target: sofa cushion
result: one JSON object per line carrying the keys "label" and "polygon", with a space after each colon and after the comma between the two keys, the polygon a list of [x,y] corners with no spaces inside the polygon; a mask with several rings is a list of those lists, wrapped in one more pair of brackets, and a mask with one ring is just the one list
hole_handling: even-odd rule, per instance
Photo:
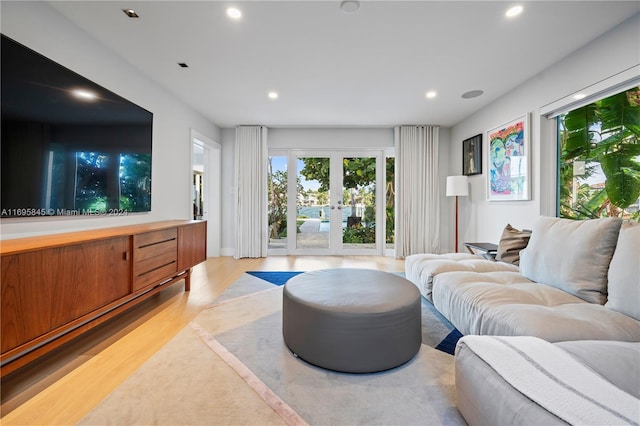
{"label": "sofa cushion", "polygon": [[551,342],[575,340],[603,340],[640,341],[640,321],[598,304],[590,303],[557,288],[530,281],[518,273],[505,271],[488,273],[468,272],[460,272],[439,273],[433,279],[433,305],[464,335],[535,336]]}
{"label": "sofa cushion", "polygon": [[625,223],[621,227],[617,245],[608,272],[608,300],[605,305],[606,307],[628,315],[640,321],[640,223]]}
{"label": "sofa cushion", "polygon": [[406,278],[417,286],[423,296],[428,300],[432,301],[432,285],[433,277],[441,273],[455,271],[468,271],[483,272],[506,271],[518,272],[517,266],[499,262],[490,261],[474,254],[457,253],[441,254],[416,254],[405,257],[405,266]]}
{"label": "sofa cushion", "polygon": [[605,304],[607,295],[607,276],[609,265],[615,249],[622,220],[618,218],[608,218],[585,220],[575,220],[547,217],[541,217],[535,223],[529,244],[520,254],[520,271],[522,275],[533,281],[553,286],[592,303]]}
{"label": "sofa cushion", "polygon": [[507,224],[503,231],[501,238],[499,242],[496,256],[496,260],[517,265],[519,264],[520,258],[520,251],[526,248],[531,236],[531,232],[525,232],[512,227],[510,224]]}

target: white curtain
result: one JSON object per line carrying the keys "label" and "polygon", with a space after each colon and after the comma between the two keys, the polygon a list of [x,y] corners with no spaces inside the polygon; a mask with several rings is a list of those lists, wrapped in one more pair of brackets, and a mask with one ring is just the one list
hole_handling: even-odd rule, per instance
{"label": "white curtain", "polygon": [[234,258],[252,257],[266,257],[267,253],[267,152],[267,128],[262,126],[237,126],[236,130],[235,153],[236,211],[236,230]]}
{"label": "white curtain", "polygon": [[440,233],[438,157],[439,126],[401,126],[395,128],[396,182],[396,219],[395,237],[396,257],[403,258],[411,254],[424,253],[439,253],[440,247]]}

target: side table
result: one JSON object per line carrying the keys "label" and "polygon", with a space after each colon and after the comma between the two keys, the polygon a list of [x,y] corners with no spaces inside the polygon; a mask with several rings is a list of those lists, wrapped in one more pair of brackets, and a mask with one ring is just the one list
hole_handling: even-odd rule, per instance
{"label": "side table", "polygon": [[497,253],[498,245],[493,243],[469,243],[465,242],[463,244],[471,254],[478,254],[485,258],[493,260]]}

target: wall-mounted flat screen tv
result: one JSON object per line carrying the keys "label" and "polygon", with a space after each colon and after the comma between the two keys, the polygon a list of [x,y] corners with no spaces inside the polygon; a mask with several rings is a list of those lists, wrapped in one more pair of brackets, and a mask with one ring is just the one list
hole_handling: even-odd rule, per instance
{"label": "wall-mounted flat screen tv", "polygon": [[151,210],[152,113],[7,37],[2,34],[0,51],[1,57],[1,182],[0,203],[1,217],[61,216],[72,215],[120,215]]}

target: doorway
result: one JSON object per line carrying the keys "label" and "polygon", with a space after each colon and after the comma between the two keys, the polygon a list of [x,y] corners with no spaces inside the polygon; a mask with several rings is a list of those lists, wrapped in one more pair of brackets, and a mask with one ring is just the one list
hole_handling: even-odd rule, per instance
{"label": "doorway", "polygon": [[290,151],[269,156],[269,233],[269,254],[326,255],[380,255],[384,253],[385,227],[377,224],[385,224],[385,157],[382,150],[343,151]]}
{"label": "doorway", "polygon": [[220,227],[221,183],[221,147],[217,143],[196,131],[192,129],[191,134],[192,148],[191,199],[192,220],[207,220],[207,257],[215,257],[220,256],[221,232]]}

